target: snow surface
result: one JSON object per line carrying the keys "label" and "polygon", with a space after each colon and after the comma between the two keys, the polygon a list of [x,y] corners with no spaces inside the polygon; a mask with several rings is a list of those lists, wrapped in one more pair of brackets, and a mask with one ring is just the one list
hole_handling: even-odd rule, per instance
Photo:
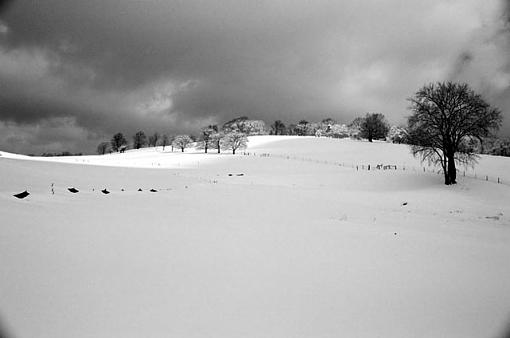
{"label": "snow surface", "polygon": [[[251,138],[245,155],[184,153],[147,149],[112,155],[62,158],[35,158],[1,152],[0,161],[0,322],[16,337],[433,337],[499,337],[510,321],[510,186],[461,176],[456,186],[443,186],[441,177],[412,157],[407,146],[353,141],[297,137],[261,136]],[[510,181],[510,162],[505,158],[483,156],[479,167]],[[372,170],[376,164],[396,164],[398,170]],[[27,189],[32,195],[21,201],[11,195]],[[75,195],[66,191],[71,185],[81,191]],[[372,171],[360,169],[371,163]],[[112,194],[99,193],[106,187]]]}

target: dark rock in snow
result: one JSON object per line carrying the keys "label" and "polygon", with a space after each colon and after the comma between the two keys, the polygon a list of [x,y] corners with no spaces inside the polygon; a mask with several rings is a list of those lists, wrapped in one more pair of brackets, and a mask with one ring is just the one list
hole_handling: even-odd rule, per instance
{"label": "dark rock in snow", "polygon": [[157,190],[155,189],[150,189],[150,192],[157,192]]}
{"label": "dark rock in snow", "polygon": [[100,191],[104,194],[109,194],[110,192],[106,189],[104,189]]}
{"label": "dark rock in snow", "polygon": [[69,192],[73,193],[77,193],[80,191],[78,190],[77,189],[73,187],[69,187],[68,190]]}
{"label": "dark rock in snow", "polygon": [[22,192],[14,195],[13,196],[19,199],[23,199],[30,195],[30,193],[26,190]]}

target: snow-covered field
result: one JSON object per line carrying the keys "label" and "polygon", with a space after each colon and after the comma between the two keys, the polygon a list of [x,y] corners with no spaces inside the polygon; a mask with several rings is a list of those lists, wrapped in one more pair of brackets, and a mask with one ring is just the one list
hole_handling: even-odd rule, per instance
{"label": "snow-covered field", "polygon": [[[0,321],[14,337],[58,338],[63,337],[392,337],[500,337],[510,321],[510,186],[459,176],[459,185],[444,187],[441,176],[422,169],[421,163],[410,155],[407,146],[316,138],[259,136],[251,138],[245,155],[182,153],[157,148],[110,155],[61,158],[30,158],[0,152]],[[484,156],[475,170],[510,182],[510,159]],[[356,170],[355,165],[395,164],[399,170]],[[20,201],[11,195],[27,189],[32,195]],[[81,191],[75,195],[66,190],[71,185]],[[105,187],[112,192],[106,196],[99,191]]]}

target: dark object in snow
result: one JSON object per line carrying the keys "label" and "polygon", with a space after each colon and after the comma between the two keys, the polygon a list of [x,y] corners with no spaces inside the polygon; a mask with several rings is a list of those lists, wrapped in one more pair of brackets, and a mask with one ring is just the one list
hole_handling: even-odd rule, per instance
{"label": "dark object in snow", "polygon": [[100,191],[104,194],[109,194],[110,192],[106,189],[104,189]]}
{"label": "dark object in snow", "polygon": [[404,206],[408,204],[409,203],[406,202],[402,203],[402,206]]}
{"label": "dark object in snow", "polygon": [[22,192],[14,195],[13,196],[19,199],[23,199],[31,194],[26,190]]}
{"label": "dark object in snow", "polygon": [[238,176],[244,176],[244,173],[240,173],[238,174],[236,175]]}
{"label": "dark object in snow", "polygon": [[122,187],[121,191],[124,192],[125,191]]}
{"label": "dark object in snow", "polygon": [[157,192],[157,190],[155,189],[150,189],[150,192]]}
{"label": "dark object in snow", "polygon": [[394,234],[395,235],[397,235],[396,231]]}
{"label": "dark object in snow", "polygon": [[68,190],[69,192],[73,193],[77,193],[80,191],[78,190],[77,189],[73,187],[69,187]]}
{"label": "dark object in snow", "polygon": [[233,176],[233,174],[229,173],[228,176]]}
{"label": "dark object in snow", "polygon": [[143,190],[140,188],[139,187],[138,192],[141,192]]}

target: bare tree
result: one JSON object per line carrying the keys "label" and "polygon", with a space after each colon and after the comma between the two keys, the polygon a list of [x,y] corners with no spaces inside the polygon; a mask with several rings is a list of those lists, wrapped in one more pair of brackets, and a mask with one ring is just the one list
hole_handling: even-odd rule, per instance
{"label": "bare tree", "polygon": [[170,140],[168,136],[169,135],[163,134],[161,137],[161,144],[163,148],[163,152],[164,151],[166,146],[169,144]]}
{"label": "bare tree", "polygon": [[297,135],[296,131],[297,127],[297,125],[295,124],[289,124],[286,129],[286,134],[289,135]]}
{"label": "bare tree", "polygon": [[235,154],[236,150],[241,148],[245,148],[247,144],[248,140],[246,134],[240,132],[234,131],[231,132],[226,134],[223,138],[221,144],[222,142],[223,147],[232,149],[233,154]]}
{"label": "bare tree", "polygon": [[407,143],[408,132],[406,128],[407,127],[397,126],[392,126],[389,131],[387,137],[387,139],[393,143],[397,143],[399,144],[403,143]]}
{"label": "bare tree", "polygon": [[207,153],[211,143],[212,142],[214,141],[213,135],[218,132],[218,127],[215,125],[210,125],[207,127],[202,128],[200,137],[201,141],[202,144],[204,148],[204,152]]}
{"label": "bare tree", "polygon": [[295,127],[295,134],[300,136],[304,136],[309,134],[309,122],[305,120],[301,120]]}
{"label": "bare tree", "polygon": [[108,142],[101,142],[97,147],[97,153],[101,155],[103,155],[107,153],[110,145]]}
{"label": "bare tree", "polygon": [[150,136],[149,137],[149,146],[156,147],[159,139],[160,137],[160,136],[157,132]]}
{"label": "bare tree", "polygon": [[285,124],[280,120],[276,120],[271,126],[271,130],[273,135],[283,135],[285,131]]}
{"label": "bare tree", "polygon": [[124,149],[127,144],[127,142],[123,134],[119,132],[120,133],[116,133],[112,138],[110,144],[111,142],[112,150],[115,151],[120,151],[122,147]]}
{"label": "bare tree", "polygon": [[193,142],[190,136],[188,135],[177,135],[172,143],[174,146],[180,148],[183,153],[185,149],[185,148],[191,143]]}
{"label": "bare tree", "polygon": [[363,123],[364,119],[363,117],[356,117],[348,126],[348,127],[355,128],[361,128],[361,124]]}
{"label": "bare tree", "polygon": [[171,147],[171,152],[174,152],[174,144],[175,136],[171,136],[170,135],[169,140]]}
{"label": "bare tree", "polygon": [[332,127],[337,123],[336,121],[329,117],[322,120],[319,125],[320,131],[327,135],[331,132]]}
{"label": "bare tree", "polygon": [[147,144],[147,138],[144,132],[142,131],[138,131],[133,137],[133,148],[135,149],[139,149]]}
{"label": "bare tree", "polygon": [[408,118],[409,134],[409,141],[413,155],[420,155],[423,160],[428,160],[440,164],[443,170],[446,185],[456,184],[456,161],[463,163],[474,163],[476,157],[471,147],[466,146],[470,138],[481,138],[490,135],[492,131],[499,129],[502,121],[501,112],[487,103],[466,84],[447,82],[426,85],[422,88],[410,99],[412,115]]}
{"label": "bare tree", "polygon": [[369,142],[371,142],[375,139],[384,139],[389,131],[389,127],[387,123],[383,114],[375,113],[367,113],[365,117],[362,121],[360,127],[360,137],[368,139]]}
{"label": "bare tree", "polygon": [[222,145],[222,140],[225,134],[221,131],[219,131],[210,135],[210,140],[209,144],[210,148],[212,148],[217,149],[217,153],[221,153]]}

